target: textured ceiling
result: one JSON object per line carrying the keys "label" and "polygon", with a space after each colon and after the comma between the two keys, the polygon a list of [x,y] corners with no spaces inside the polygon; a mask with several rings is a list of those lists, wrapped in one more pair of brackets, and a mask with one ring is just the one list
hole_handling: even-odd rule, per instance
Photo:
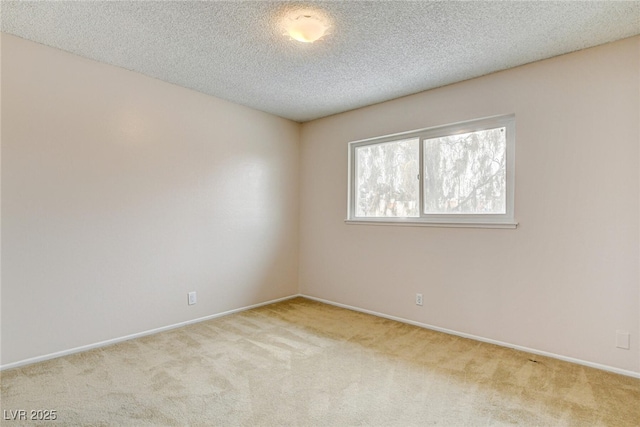
{"label": "textured ceiling", "polygon": [[[380,102],[565,53],[640,34],[640,1],[616,2],[479,2],[373,1],[297,2],[267,1],[154,2],[133,1],[23,2],[1,1],[2,31],[241,104],[301,122]],[[314,44],[302,44],[282,35],[280,20],[283,13],[299,7],[321,11],[331,22],[330,34]]]}

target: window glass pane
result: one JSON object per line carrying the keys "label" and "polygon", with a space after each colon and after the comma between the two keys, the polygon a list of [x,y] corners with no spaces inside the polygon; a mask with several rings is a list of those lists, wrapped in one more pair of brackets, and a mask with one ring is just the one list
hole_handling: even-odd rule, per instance
{"label": "window glass pane", "polygon": [[506,212],[506,127],[427,139],[423,141],[424,159],[424,214],[502,214]]}
{"label": "window glass pane", "polygon": [[356,170],[355,185],[355,211],[357,217],[419,217],[419,181],[418,177],[419,169],[419,138],[363,146],[355,148],[355,166]]}

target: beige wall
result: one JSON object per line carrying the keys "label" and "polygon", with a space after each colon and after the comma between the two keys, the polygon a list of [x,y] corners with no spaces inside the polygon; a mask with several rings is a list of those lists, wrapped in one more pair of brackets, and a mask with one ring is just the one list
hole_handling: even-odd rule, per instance
{"label": "beige wall", "polygon": [[[640,64],[639,57],[640,38],[636,37],[304,124],[302,132],[301,165],[300,293],[463,333],[629,371],[640,372],[639,333],[640,320],[639,233]],[[348,141],[507,113],[516,113],[516,217],[521,225],[515,230],[346,225],[347,169],[347,145]],[[631,332],[631,350],[615,349],[616,329]],[[416,293],[424,293],[424,307],[417,307],[413,301]]]}
{"label": "beige wall", "polygon": [[[299,124],[117,68],[108,66],[8,35],[2,35],[2,365],[8,364],[182,322],[297,293]],[[187,306],[187,291],[198,292],[198,304]]]}

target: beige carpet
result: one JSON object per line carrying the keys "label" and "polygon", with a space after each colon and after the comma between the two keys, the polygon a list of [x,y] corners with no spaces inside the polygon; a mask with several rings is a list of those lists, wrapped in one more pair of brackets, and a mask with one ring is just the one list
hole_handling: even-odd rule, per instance
{"label": "beige carpet", "polygon": [[[640,380],[464,339],[299,298],[111,346],[0,373],[2,410],[56,409],[58,420],[39,425],[130,426],[237,426],[354,426],[359,425],[400,426],[527,425],[624,426],[640,425]],[[5,420],[3,426],[32,424]]]}

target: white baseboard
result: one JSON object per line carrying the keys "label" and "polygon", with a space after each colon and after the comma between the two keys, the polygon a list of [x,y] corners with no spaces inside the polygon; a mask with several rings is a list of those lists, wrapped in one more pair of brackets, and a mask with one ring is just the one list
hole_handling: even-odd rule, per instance
{"label": "white baseboard", "polygon": [[0,371],[19,367],[60,357],[110,345],[125,341],[150,335],[204,321],[263,306],[291,299],[300,296],[296,294],[289,296],[280,298],[248,306],[235,309],[203,317],[178,323],[133,334],[91,344],[36,357],[26,359],[10,363],[4,365],[0,365]]}
{"label": "white baseboard", "polygon": [[508,343],[457,331],[431,325],[381,313],[357,307],[339,303],[303,294],[298,295],[304,298],[331,305],[380,317],[448,334],[509,348],[529,353],[556,359],[572,363],[640,379],[640,372],[635,372],[570,357]]}
{"label": "white baseboard", "polygon": [[534,349],[448,329],[406,319],[332,301],[303,294],[297,294],[272,300],[211,315],[129,335],[57,352],[6,364],[0,366],[0,371],[19,367],[106,346],[133,339],[138,338],[224,316],[275,303],[299,297],[305,298],[327,304],[388,319],[448,334],[509,348],[564,361],[640,379],[640,372],[631,371],[574,358]]}

